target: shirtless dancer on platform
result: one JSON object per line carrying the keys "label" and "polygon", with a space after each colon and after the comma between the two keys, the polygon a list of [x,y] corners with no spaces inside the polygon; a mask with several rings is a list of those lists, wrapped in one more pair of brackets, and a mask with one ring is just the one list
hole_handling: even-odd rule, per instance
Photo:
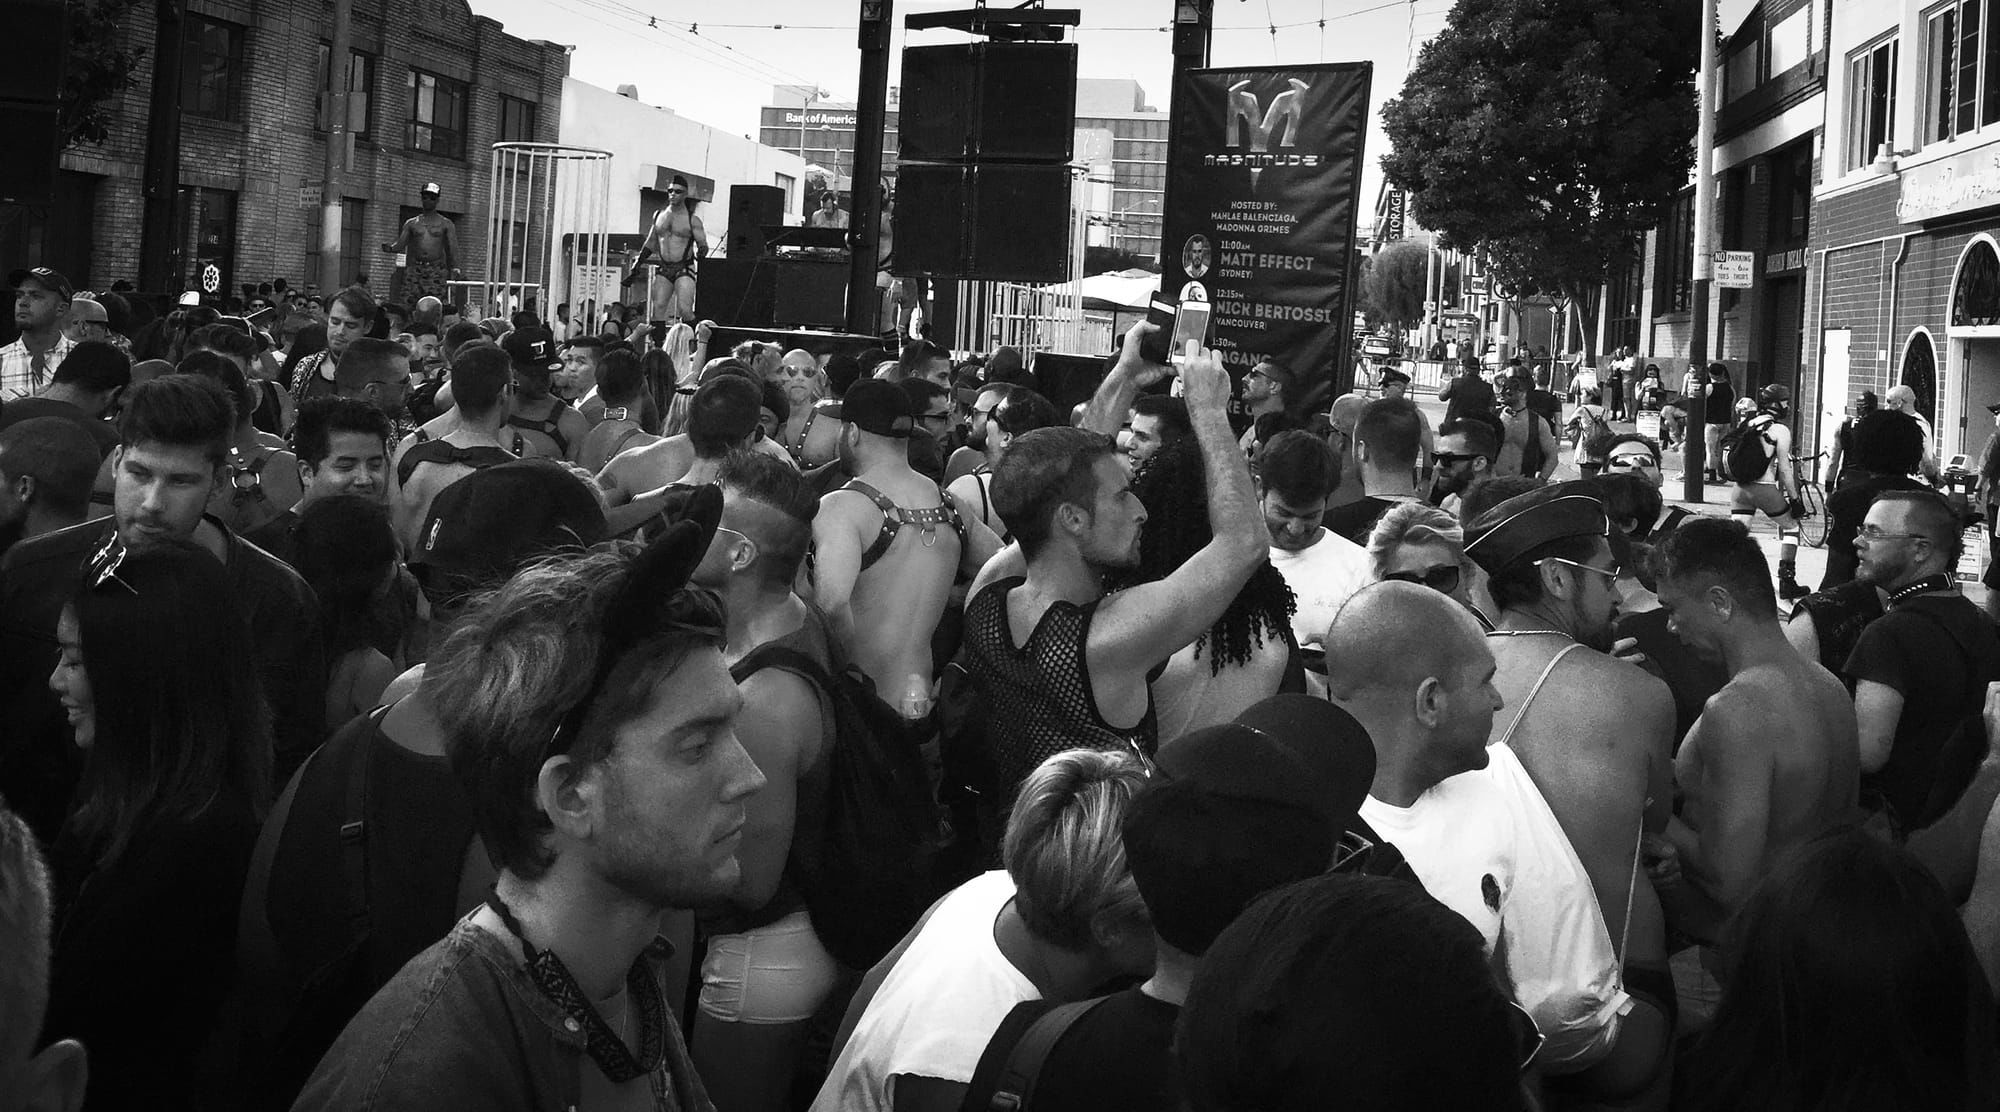
{"label": "shirtless dancer on platform", "polygon": [[909,394],[894,384],[871,380],[854,384],[842,401],[840,453],[856,479],[824,495],[813,524],[816,604],[830,617],[853,662],[874,681],[878,696],[893,707],[912,686],[920,686],[927,701],[932,681],[932,637],[958,575],[972,576],[1000,548],[998,537],[971,512],[909,466],[907,441],[916,424]]}
{"label": "shirtless dancer on platform", "polygon": [[1714,1008],[1717,985],[1699,967],[1728,920],[1785,854],[1837,825],[1857,820],[1860,770],[1856,720],[1843,684],[1822,666],[1793,650],[1779,621],[1770,568],[1758,544],[1740,522],[1696,516],[1668,534],[1653,554],[1661,601],[1673,632],[1698,652],[1719,657],[1730,675],[1726,687],[1709,698],[1676,757],[1676,776],[1684,797],[1683,811],[1649,853],[1669,918],[1680,931],[1705,944],[1677,953],[1673,964],[1685,1020],[1702,1021]]}
{"label": "shirtless dancer on platform", "polygon": [[1532,778],[1589,876],[1607,932],[1622,960],[1624,989],[1638,999],[1609,1053],[1577,1077],[1586,1092],[1632,1094],[1659,1084],[1673,1028],[1672,994],[1661,905],[1637,859],[1642,830],[1659,834],[1670,818],[1673,702],[1666,684],[1628,662],[1609,656],[1618,595],[1607,515],[1589,487],[1576,483],[1541,488],[1497,505],[1468,524],[1466,552],[1486,573],[1499,614],[1490,642],[1498,667],[1495,683],[1507,706],[1494,720],[1491,741],[1508,745]]}
{"label": "shirtless dancer on platform", "polygon": [[657,212],[632,271],[621,284],[630,285],[639,278],[651,257],[657,269],[648,286],[647,315],[656,347],[671,323],[695,321],[696,265],[709,254],[703,219],[694,213],[686,178],[674,175],[667,191],[669,202]]}

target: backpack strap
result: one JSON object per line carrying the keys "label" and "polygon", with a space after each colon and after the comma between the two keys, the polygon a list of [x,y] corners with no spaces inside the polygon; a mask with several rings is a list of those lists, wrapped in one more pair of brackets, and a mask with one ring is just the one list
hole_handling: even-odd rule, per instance
{"label": "backpack strap", "polygon": [[767,643],[752,650],[730,668],[732,682],[741,683],[755,673],[769,667],[775,667],[798,674],[824,692],[830,690],[832,679],[826,668],[804,652],[774,643]]}
{"label": "backpack strap", "polygon": [[1038,1080],[1054,1048],[1074,1025],[1109,997],[1097,998],[1058,1005],[1035,1020],[1022,1035],[1007,1056],[988,1106],[989,1112],[1023,1112],[1031,1108]]}
{"label": "backpack strap", "polygon": [[367,783],[374,753],[372,735],[379,731],[381,722],[390,708],[384,705],[369,713],[370,730],[361,734],[357,743],[358,752],[349,755],[340,831],[342,881],[350,906],[349,917],[351,938],[366,938],[371,925],[366,831]]}

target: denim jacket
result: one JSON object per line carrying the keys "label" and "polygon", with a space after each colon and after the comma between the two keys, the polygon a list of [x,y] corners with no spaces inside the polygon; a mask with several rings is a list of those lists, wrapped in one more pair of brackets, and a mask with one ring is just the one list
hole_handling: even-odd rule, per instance
{"label": "denim jacket", "polygon": [[[541,993],[510,942],[473,923],[475,909],[444,938],[411,960],[352,1020],[313,1073],[293,1112],[378,1112],[452,1109],[533,1112],[571,1112],[581,1107],[583,1070],[591,1068],[581,1027]],[[713,1112],[713,1107],[693,1067],[677,1024],[667,1015],[665,1060],[650,1078],[656,1106],[664,1112]],[[656,979],[662,979],[666,944],[661,940],[647,955]]]}

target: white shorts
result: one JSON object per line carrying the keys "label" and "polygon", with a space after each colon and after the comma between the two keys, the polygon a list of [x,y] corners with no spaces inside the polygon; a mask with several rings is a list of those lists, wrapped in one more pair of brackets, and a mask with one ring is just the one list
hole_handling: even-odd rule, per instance
{"label": "white shorts", "polygon": [[833,990],[840,976],[839,966],[816,937],[807,910],[801,909],[779,920],[744,933],[711,937],[701,971],[700,1010],[706,1017],[725,1022],[753,1024],[786,1024],[811,1019]]}

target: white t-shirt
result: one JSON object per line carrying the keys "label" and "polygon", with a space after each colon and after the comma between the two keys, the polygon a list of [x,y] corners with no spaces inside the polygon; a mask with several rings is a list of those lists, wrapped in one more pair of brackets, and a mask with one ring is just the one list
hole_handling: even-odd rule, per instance
{"label": "white t-shirt", "polygon": [[1529,774],[1507,744],[1492,744],[1487,768],[1454,776],[1430,788],[1408,808],[1398,808],[1368,796],[1359,813],[1381,836],[1400,850],[1430,894],[1479,928],[1496,969],[1504,970],[1516,998],[1548,1040],[1539,1059],[1547,1072],[1565,1073],[1589,1066],[1613,1043],[1633,1000],[1623,989],[1618,953],[1608,932],[1589,877]]}
{"label": "white t-shirt", "polygon": [[1364,547],[1321,527],[1317,541],[1296,553],[1272,546],[1269,559],[1287,581],[1298,601],[1293,620],[1295,637],[1302,647],[1322,647],[1327,630],[1340,607],[1355,593],[1374,579],[1371,565]]}
{"label": "white t-shirt", "polygon": [[1005,1016],[1017,1003],[1039,999],[1038,989],[1005,958],[992,937],[994,920],[1016,890],[1007,872],[996,869],[970,880],[946,896],[882,982],[838,1056],[812,1107],[813,1112],[892,1112],[894,1097],[891,1078],[899,1074],[926,1076],[963,1084],[970,1081],[983,1051]]}

